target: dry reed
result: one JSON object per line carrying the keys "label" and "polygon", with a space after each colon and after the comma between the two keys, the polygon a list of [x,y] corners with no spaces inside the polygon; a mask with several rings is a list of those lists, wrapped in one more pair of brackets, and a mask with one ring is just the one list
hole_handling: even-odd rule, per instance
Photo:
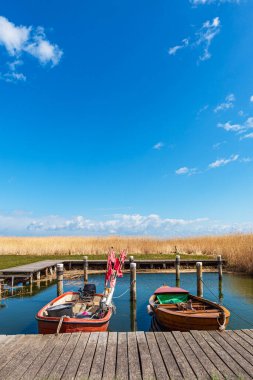
{"label": "dry reed", "polygon": [[0,255],[83,255],[93,255],[106,253],[109,247],[113,246],[117,250],[126,248],[129,254],[147,255],[150,254],[168,254],[175,253],[175,245],[179,253],[192,254],[216,255],[221,254],[223,258],[227,260],[229,269],[244,272],[253,273],[253,234],[234,234],[236,235],[216,236],[209,236],[190,238],[168,239],[161,239],[142,237],[44,237],[0,237]]}

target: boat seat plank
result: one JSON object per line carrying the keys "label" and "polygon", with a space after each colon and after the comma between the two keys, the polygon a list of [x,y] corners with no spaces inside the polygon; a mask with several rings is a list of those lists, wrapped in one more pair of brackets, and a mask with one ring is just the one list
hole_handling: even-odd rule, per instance
{"label": "boat seat plank", "polygon": [[19,380],[30,366],[37,358],[44,349],[47,344],[49,344],[51,337],[49,336],[38,336],[38,337],[34,342],[32,346],[32,351],[29,346],[29,349],[28,347],[29,352],[28,353],[20,363],[10,374],[6,379],[11,380]]}
{"label": "boat seat plank", "polygon": [[233,331],[231,330],[227,330],[226,333],[226,335],[233,339],[234,343],[234,346],[237,343],[239,343],[241,347],[242,347],[249,352],[252,356],[253,354],[253,348],[249,343],[242,339],[242,337],[237,334]]}
{"label": "boat seat plank", "polygon": [[128,361],[127,340],[127,336],[125,332],[119,332],[118,335],[117,356],[116,375],[116,379],[119,380],[124,380],[129,378],[128,369]]}
{"label": "boat seat plank", "polygon": [[89,338],[87,343],[81,360],[76,375],[75,379],[88,379],[94,356],[96,348],[99,335],[99,333],[97,332],[94,332],[90,333]]}
{"label": "boat seat plank", "polygon": [[90,333],[81,333],[80,335],[77,343],[70,358],[67,366],[61,378],[63,380],[67,380],[74,379],[84,352],[90,335]]}
{"label": "boat seat plank", "polygon": [[181,372],[184,379],[189,379],[189,380],[197,378],[193,371],[191,367],[185,357],[180,347],[171,333],[165,332],[164,331],[164,335],[169,346],[176,360]]}
{"label": "boat seat plank", "polygon": [[236,362],[250,375],[253,374],[253,359],[251,355],[239,345],[235,345],[233,340],[224,332],[225,333],[219,333],[215,331],[210,331],[209,333],[220,345],[234,360]]}
{"label": "boat seat plank", "polygon": [[129,379],[132,380],[140,380],[142,379],[140,363],[139,359],[137,341],[135,332],[128,332],[127,335],[128,351],[128,355],[129,375]]}
{"label": "boat seat plank", "polygon": [[72,333],[63,350],[55,365],[50,374],[50,378],[51,377],[55,380],[61,379],[67,364],[75,348],[79,338],[80,338],[80,333]]}
{"label": "boat seat plank", "polygon": [[48,378],[55,364],[62,353],[63,350],[69,339],[71,334],[63,334],[54,338],[55,340],[55,344],[53,349],[50,354],[45,361],[39,371],[35,377],[35,379],[44,379]]}
{"label": "boat seat plank", "polygon": [[137,330],[136,335],[136,336],[138,344],[140,358],[141,364],[142,374],[142,378],[145,380],[151,380],[156,378],[149,350],[148,346],[144,332],[138,331]]}
{"label": "boat seat plank", "polygon": [[200,333],[199,331],[193,330],[192,329],[191,333],[202,349],[217,368],[224,376],[226,378],[232,379],[236,379],[238,380],[238,378],[231,370],[221,359],[217,354],[213,348],[208,343]]}
{"label": "boat seat plank", "polygon": [[177,343],[184,354],[188,362],[192,368],[195,374],[198,379],[204,380],[210,379],[210,377],[201,363],[201,362],[198,357],[194,352],[192,348],[185,339],[181,332],[177,331],[172,332],[172,333]]}
{"label": "boat seat plank", "polygon": [[253,339],[244,332],[244,330],[234,330],[234,332],[238,335],[244,340],[248,343],[253,347]]}
{"label": "boat seat plank", "polygon": [[157,379],[161,379],[165,380],[170,378],[169,377],[158,346],[155,336],[155,334],[151,332],[146,332],[145,334],[149,349],[153,366],[155,373]]}
{"label": "boat seat plank", "polygon": [[167,371],[169,375],[173,380],[177,380],[182,379],[182,375],[177,364],[173,355],[162,332],[156,332],[155,334],[156,340],[163,358]]}
{"label": "boat seat plank", "polygon": [[233,372],[236,376],[236,378],[251,379],[247,373],[236,361],[232,359],[231,355],[227,353],[226,348],[227,350],[227,347],[224,342],[222,347],[212,336],[209,332],[205,331],[204,331],[200,333],[216,353],[221,359]]}
{"label": "boat seat plank", "polygon": [[202,348],[194,338],[191,334],[190,332],[181,332],[182,336],[184,337],[186,341],[193,351],[196,356],[200,360],[202,365],[205,369],[211,378],[212,377],[219,379],[225,379],[216,367],[203,350]]}
{"label": "boat seat plank", "polygon": [[117,344],[117,333],[115,332],[109,332],[108,335],[107,347],[106,352],[105,360],[103,372],[103,380],[111,380],[115,379],[116,365]]}
{"label": "boat seat plank", "polygon": [[95,353],[89,377],[89,379],[94,380],[99,380],[102,378],[104,363],[106,348],[107,346],[108,332],[100,332],[99,335]]}

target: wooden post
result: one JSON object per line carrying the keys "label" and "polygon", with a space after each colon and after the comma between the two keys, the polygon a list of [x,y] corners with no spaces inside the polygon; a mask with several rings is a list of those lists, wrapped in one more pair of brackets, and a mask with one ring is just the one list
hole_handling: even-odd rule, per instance
{"label": "wooden post", "polygon": [[48,278],[48,268],[46,268],[45,271],[45,277]]}
{"label": "wooden post", "polygon": [[53,275],[53,268],[51,266],[49,269],[50,276],[52,277]]}
{"label": "wooden post", "polygon": [[180,255],[176,255],[175,268],[176,266],[176,282],[179,282],[180,280]]}
{"label": "wooden post", "polygon": [[84,256],[84,260],[83,264],[84,270],[84,283],[87,283],[88,281],[88,257],[86,256]]}
{"label": "wooden post", "polygon": [[129,261],[130,263],[134,261],[134,257],[133,256],[129,256]]}
{"label": "wooden post", "polygon": [[62,263],[58,263],[60,264],[57,264],[57,294],[58,296],[63,294],[63,278],[64,268]]}
{"label": "wooden post", "polygon": [[197,296],[202,297],[203,297],[203,290],[202,273],[202,262],[198,262],[196,263],[197,275]]}
{"label": "wooden post", "polygon": [[218,262],[217,266],[218,270],[219,280],[220,282],[222,279],[222,260],[221,255],[218,255],[217,258],[217,262]]}
{"label": "wooden post", "polygon": [[136,301],[136,263],[132,262],[130,264],[130,296],[132,301]]}
{"label": "wooden post", "polygon": [[4,279],[0,279],[0,301],[2,298],[2,296],[4,283],[4,281],[3,283]]}
{"label": "wooden post", "polygon": [[36,273],[36,280],[39,281],[40,281],[41,275],[40,271],[39,271],[37,272]]}

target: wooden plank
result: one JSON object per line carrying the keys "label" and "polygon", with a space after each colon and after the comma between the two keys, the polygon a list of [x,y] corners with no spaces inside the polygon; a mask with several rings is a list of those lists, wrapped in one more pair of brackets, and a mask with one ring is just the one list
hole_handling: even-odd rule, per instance
{"label": "wooden plank", "polygon": [[6,364],[0,371],[0,379],[7,379],[7,378],[24,359],[34,344],[37,337],[36,335],[31,335],[24,337],[27,339],[23,339],[22,344],[16,352]]}
{"label": "wooden plank", "polygon": [[246,372],[237,364],[222,346],[218,343],[215,340],[207,331],[201,331],[201,334],[208,343],[225,364],[231,369],[236,376],[234,377],[237,378],[250,379],[250,378]]}
{"label": "wooden plank", "polygon": [[72,380],[74,379],[79,366],[79,364],[81,360],[85,350],[85,348],[87,344],[90,333],[80,333],[78,341],[74,349],[71,357],[69,360],[61,379],[64,380]]}
{"label": "wooden plank", "polygon": [[116,363],[117,343],[117,333],[115,332],[109,332],[108,335],[107,349],[106,352],[104,367],[103,372],[103,380],[111,380],[115,379],[116,367]]}
{"label": "wooden plank", "polygon": [[[193,330],[191,332],[192,335],[198,343],[199,345],[209,358],[222,375],[226,378],[226,377],[230,379],[235,379],[237,378],[233,372],[231,370],[220,358],[200,333],[199,331]],[[212,373],[208,373],[211,375],[212,377]],[[201,360],[201,355],[200,358]]]}
{"label": "wooden plank", "polygon": [[145,334],[149,349],[155,373],[157,379],[161,379],[165,380],[170,378],[168,374],[161,354],[155,336],[153,332],[146,332]]}
{"label": "wooden plank", "polygon": [[29,344],[28,351],[28,353],[20,363],[20,364],[16,366],[6,379],[11,380],[19,380],[34,361],[40,353],[44,348],[46,344],[50,343],[50,337],[46,335],[45,336],[41,335],[37,335],[39,336],[35,336],[35,340]]}
{"label": "wooden plank", "polygon": [[[238,344],[237,340],[236,342],[226,331],[225,333],[219,332],[220,336],[232,347],[246,359],[252,366],[253,364],[253,347],[249,346],[252,350],[251,349],[251,353],[249,353],[245,346],[248,343],[244,342],[244,345]],[[238,337],[239,339],[241,338],[239,337]],[[237,336],[236,333],[235,335]],[[253,374],[253,371],[252,372]]]}
{"label": "wooden plank", "polygon": [[246,329],[242,329],[244,330],[240,330],[243,332],[253,339],[253,330]]}
{"label": "wooden plank", "polygon": [[176,360],[184,379],[195,379],[196,377],[191,367],[185,357],[183,352],[176,341],[171,332],[164,332],[164,335],[171,350]]}
{"label": "wooden plank", "polygon": [[66,333],[58,336],[54,336],[53,341],[52,339],[52,344],[54,344],[53,350],[51,352],[48,356],[38,372],[35,377],[35,379],[47,379],[50,375],[58,359],[62,353],[64,348],[67,343],[69,339],[71,334]]}
{"label": "wooden plank", "polygon": [[99,334],[98,332],[91,332],[86,347],[79,365],[78,370],[76,374],[76,379],[88,379],[94,355],[96,348],[97,343]]}
{"label": "wooden plank", "polygon": [[168,373],[170,377],[171,378],[176,380],[178,379],[182,379],[182,375],[172,353],[162,332],[155,332],[154,334],[160,350],[162,356]]}
{"label": "wooden plank", "polygon": [[106,332],[100,332],[99,335],[95,353],[89,377],[90,380],[98,380],[102,379],[105,356],[105,354],[107,345],[108,333]]}
{"label": "wooden plank", "polygon": [[25,336],[23,335],[17,335],[7,344],[2,346],[0,352],[0,370],[8,363],[17,352],[21,350],[23,342],[25,341]]}
{"label": "wooden plank", "polygon": [[128,367],[128,362],[127,341],[127,337],[125,332],[119,332],[118,335],[117,354],[116,375],[116,379],[119,380],[124,380],[129,378]]}
{"label": "wooden plank", "polygon": [[127,334],[128,352],[129,380],[141,380],[142,378],[141,374],[141,370],[139,358],[136,336],[135,332],[130,332]]}
{"label": "wooden plank", "polygon": [[155,372],[153,366],[151,357],[146,339],[144,332],[139,331],[141,332],[136,332],[136,335],[138,344],[142,373],[142,377],[144,380],[146,379],[148,380],[155,379]]}
{"label": "wooden plank", "polygon": [[245,341],[252,346],[253,346],[253,339],[245,333],[244,334],[244,330],[234,330],[234,332],[238,335]]}
{"label": "wooden plank", "polygon": [[63,350],[61,354],[50,373],[50,379],[52,379],[57,380],[61,378],[73,352],[75,348],[81,333],[72,333]]}
{"label": "wooden plank", "polygon": [[212,362],[203,350],[202,348],[197,342],[192,335],[188,332],[182,332],[183,336],[194,352],[194,353],[198,358],[208,374],[212,377],[214,378],[223,379],[222,375],[214,365]]}
{"label": "wooden plank", "polygon": [[182,333],[178,331],[171,332],[185,356],[187,360],[191,366],[195,374],[198,379],[210,379],[210,377],[201,362],[201,360],[198,356],[194,351],[190,344],[189,345]]}
{"label": "wooden plank", "polygon": [[246,350],[252,355],[253,355],[253,347],[248,343],[240,336],[233,331],[231,330],[227,330],[225,334],[232,338],[235,342],[234,344],[239,343],[241,347],[242,347]]}
{"label": "wooden plank", "polygon": [[[246,353],[247,356],[247,351],[244,350],[237,347],[233,348],[234,347],[230,345],[230,340],[227,341],[223,336],[227,335],[224,331],[223,334],[219,334],[219,333],[215,331],[212,331],[208,332],[212,337],[233,359],[233,361],[237,363],[243,370],[243,372],[245,372],[250,376],[253,372],[253,365],[248,362],[245,357],[246,356],[242,356]],[[252,364],[253,360],[253,357],[250,358]]]}

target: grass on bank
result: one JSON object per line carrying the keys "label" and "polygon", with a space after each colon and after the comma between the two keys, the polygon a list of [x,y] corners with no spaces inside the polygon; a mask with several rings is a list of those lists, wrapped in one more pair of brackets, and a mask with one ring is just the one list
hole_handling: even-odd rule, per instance
{"label": "grass on bank", "polygon": [[[45,255],[37,256],[39,255],[34,256],[28,255],[0,255],[0,270],[5,269],[11,267],[23,265],[40,261],[45,260],[64,260],[73,259],[73,260],[77,259],[82,260],[84,255]],[[143,260],[148,259],[170,259],[175,260],[175,254],[168,255],[149,254],[144,255],[133,255],[135,259],[139,259]],[[212,256],[202,255],[180,255],[181,259],[204,260],[212,259]],[[106,259],[108,255],[102,254],[96,255],[88,255],[90,261],[91,260]]]}
{"label": "grass on bank", "polygon": [[[175,245],[180,254],[188,255],[189,259],[196,255],[199,260],[201,257],[221,255],[227,261],[229,269],[253,274],[253,234],[233,234],[235,235],[213,236],[207,236],[192,238],[168,239],[159,239],[144,237],[122,237],[118,236],[102,237],[0,237],[0,257],[7,255],[18,255],[18,259],[22,260],[20,256],[31,256],[27,260],[39,260],[50,257],[57,258],[64,256],[69,256],[73,257],[77,256],[90,255],[100,259],[102,253],[106,254],[109,247],[113,246],[116,251],[126,248],[129,255],[133,255],[137,258],[170,258],[170,255],[175,255]],[[0,266],[1,265],[2,259],[0,259]]]}

